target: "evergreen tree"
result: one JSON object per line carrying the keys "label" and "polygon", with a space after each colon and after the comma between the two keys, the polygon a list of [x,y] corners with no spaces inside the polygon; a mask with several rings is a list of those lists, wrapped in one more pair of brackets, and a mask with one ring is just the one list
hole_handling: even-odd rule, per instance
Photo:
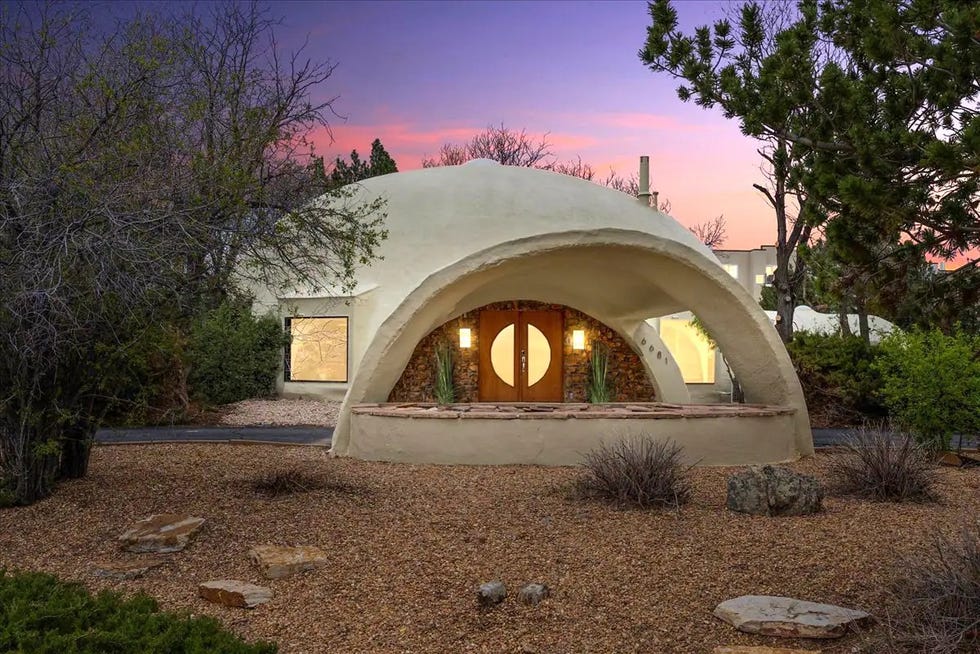
{"label": "evergreen tree", "polygon": [[906,276],[927,269],[926,257],[966,256],[968,265],[935,279],[934,289],[965,310],[975,306],[980,295],[980,272],[976,252],[980,244],[980,116],[975,99],[980,93],[980,4],[943,0],[827,0],[802,0],[793,11],[780,4],[765,10],[754,1],[740,5],[737,33],[726,19],[686,35],[677,30],[677,14],[668,0],[650,3],[652,22],[641,58],[653,71],[668,73],[683,81],[677,95],[706,108],[720,106],[727,117],[739,120],[743,132],[761,141],[770,172],[768,186],[758,185],[776,212],[778,265],[774,276],[783,338],[791,326],[791,308],[804,275],[789,268],[792,251],[807,241],[809,230],[822,226],[835,262],[854,272],[848,295],[918,283]]}
{"label": "evergreen tree", "polygon": [[371,145],[371,152],[368,161],[362,160],[356,150],[351,151],[350,164],[338,156],[335,161],[333,169],[330,175],[330,182],[333,187],[339,187],[354,183],[372,177],[398,172],[396,163],[385,149],[379,139],[375,139]]}
{"label": "evergreen tree", "polygon": [[375,139],[371,145],[371,151],[369,161],[369,172],[371,177],[384,175],[399,172],[396,163],[383,146],[380,139]]}

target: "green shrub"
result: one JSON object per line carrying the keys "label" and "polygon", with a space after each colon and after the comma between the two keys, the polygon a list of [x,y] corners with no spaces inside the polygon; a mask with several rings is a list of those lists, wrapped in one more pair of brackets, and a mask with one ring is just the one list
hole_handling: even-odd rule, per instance
{"label": "green shrub", "polygon": [[576,490],[581,497],[603,499],[620,505],[647,508],[678,506],[690,499],[691,489],[688,474],[690,467],[681,464],[682,448],[675,443],[659,441],[648,438],[639,437],[623,439],[611,445],[604,444],[585,455],[585,474],[576,481]]}
{"label": "green shrub", "polygon": [[844,451],[831,460],[829,472],[838,490],[844,493],[881,501],[930,501],[936,498],[933,488],[936,480],[936,466],[928,452],[909,434],[879,427],[862,427],[844,446]]}
{"label": "green shrub", "polygon": [[787,347],[803,389],[813,423],[829,426],[860,424],[868,420],[882,419],[887,413],[878,394],[881,386],[881,378],[874,365],[879,347],[867,344],[857,336],[822,335],[803,332],[796,332]]}
{"label": "green shrub", "polygon": [[225,404],[271,393],[274,389],[286,339],[279,320],[273,316],[255,317],[246,303],[227,301],[195,323],[192,328],[187,350],[188,382],[192,395],[198,400],[212,404]]}
{"label": "green shrub", "polygon": [[949,335],[934,331],[896,332],[887,337],[880,343],[880,354],[874,366],[882,378],[881,394],[893,420],[912,433],[920,443],[934,449],[948,449],[952,435],[976,433],[980,428],[980,337],[960,332]]}
{"label": "green shrub", "polygon": [[452,404],[456,398],[456,389],[454,379],[453,346],[449,343],[444,341],[436,345],[434,356],[435,370],[435,385],[434,392],[436,400],[439,404]]}
{"label": "green shrub", "polygon": [[593,341],[591,351],[587,384],[587,396],[588,402],[597,404],[610,402],[612,397],[612,390],[608,380],[609,354],[608,347],[598,341]]}
{"label": "green shrub", "polygon": [[105,423],[115,426],[137,426],[156,423],[179,422],[186,418],[187,406],[186,387],[183,373],[186,338],[172,322],[147,327],[129,335],[127,342],[112,348],[102,347],[91,364],[99,368],[99,378],[103,380],[102,392],[113,399],[104,418]]}
{"label": "green shrub", "polygon": [[61,582],[51,575],[34,573],[10,574],[0,570],[0,652],[30,652],[34,654],[91,654],[139,652],[145,654],[206,654],[274,654],[278,647],[269,643],[246,644],[211,618],[190,618],[158,611],[156,601],[144,595],[125,600],[115,593],[104,592],[91,596],[81,584]]}

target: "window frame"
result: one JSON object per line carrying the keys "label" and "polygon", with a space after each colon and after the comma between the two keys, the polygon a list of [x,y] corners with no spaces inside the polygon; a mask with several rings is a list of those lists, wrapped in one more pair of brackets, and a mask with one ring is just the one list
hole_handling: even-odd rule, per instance
{"label": "window frame", "polygon": [[[350,326],[351,320],[349,315],[296,315],[284,317],[284,330],[288,338],[284,348],[284,383],[298,383],[307,384],[311,383],[328,384],[348,384],[350,379]],[[319,380],[295,379],[291,377],[291,354],[292,336],[291,325],[293,319],[343,319],[345,323],[345,368],[343,380]]]}

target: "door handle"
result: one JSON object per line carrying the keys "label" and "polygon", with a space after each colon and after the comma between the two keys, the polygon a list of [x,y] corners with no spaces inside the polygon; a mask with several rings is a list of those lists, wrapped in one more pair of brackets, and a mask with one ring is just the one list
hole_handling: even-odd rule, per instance
{"label": "door handle", "polygon": [[521,350],[520,355],[520,364],[521,374],[524,375],[527,369],[527,355],[525,350]]}

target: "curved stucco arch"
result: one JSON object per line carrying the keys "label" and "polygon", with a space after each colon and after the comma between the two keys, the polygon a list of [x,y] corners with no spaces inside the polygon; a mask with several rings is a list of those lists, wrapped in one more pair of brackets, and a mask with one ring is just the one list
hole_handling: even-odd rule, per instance
{"label": "curved stucco arch", "polygon": [[[812,454],[812,442],[803,394],[785,349],[761,308],[719,265],[699,250],[647,232],[613,228],[553,232],[504,242],[471,254],[429,275],[381,322],[361,360],[341,408],[332,451],[343,456],[350,448],[350,409],[355,404],[384,401],[407,364],[418,341],[437,326],[462,313],[490,303],[515,298],[559,303],[575,307],[608,325],[632,341],[643,319],[687,309],[697,314],[725,353],[741,381],[748,402],[788,406],[796,408],[794,434],[776,434],[765,437],[790,439],[796,455]],[[658,385],[657,366],[651,368],[653,384]]]}

